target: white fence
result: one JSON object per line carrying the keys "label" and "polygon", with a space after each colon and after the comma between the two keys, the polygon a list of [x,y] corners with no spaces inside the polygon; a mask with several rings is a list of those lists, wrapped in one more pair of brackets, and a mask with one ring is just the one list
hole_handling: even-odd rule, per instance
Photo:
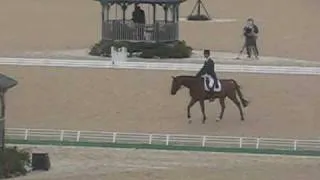
{"label": "white fence", "polygon": [[298,151],[296,150],[313,151],[320,151],[320,140],[309,140],[287,139],[276,139],[266,138],[244,137],[218,136],[185,135],[179,134],[158,134],[136,133],[107,132],[89,131],[60,130],[44,129],[34,129],[12,128],[8,128],[6,131],[6,139],[20,140],[49,141],[55,141],[84,142],[107,143],[138,144],[166,145],[183,146],[210,147],[225,148],[245,148],[264,149],[287,150],[291,150]]}
{"label": "white fence", "polygon": [[[0,65],[7,65],[30,66],[43,66],[66,67],[72,67],[95,68],[106,68],[129,69],[137,69],[160,70],[173,70],[194,71],[198,71],[202,64],[186,63],[170,63],[148,62],[127,62],[124,60],[119,61],[113,60],[114,61],[94,60],[58,59],[40,58],[0,58]],[[320,75],[320,67],[308,67],[286,66],[264,66],[242,65],[229,65],[216,64],[216,72],[229,72],[252,73],[277,74],[317,75]]]}

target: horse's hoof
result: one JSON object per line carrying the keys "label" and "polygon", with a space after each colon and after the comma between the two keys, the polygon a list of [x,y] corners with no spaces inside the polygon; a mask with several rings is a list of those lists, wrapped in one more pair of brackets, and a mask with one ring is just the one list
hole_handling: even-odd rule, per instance
{"label": "horse's hoof", "polygon": [[188,115],[187,118],[190,119],[191,117],[192,116]]}
{"label": "horse's hoof", "polygon": [[221,118],[217,117],[216,119],[216,123],[217,122],[221,121]]}
{"label": "horse's hoof", "polygon": [[241,121],[245,121],[244,117],[243,119],[242,117]]}

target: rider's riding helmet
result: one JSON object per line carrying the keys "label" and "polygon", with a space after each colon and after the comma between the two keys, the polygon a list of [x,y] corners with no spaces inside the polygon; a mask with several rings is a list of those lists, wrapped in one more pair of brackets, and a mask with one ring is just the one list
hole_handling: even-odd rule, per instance
{"label": "rider's riding helmet", "polygon": [[206,55],[210,55],[210,50],[206,49],[205,49],[203,53]]}

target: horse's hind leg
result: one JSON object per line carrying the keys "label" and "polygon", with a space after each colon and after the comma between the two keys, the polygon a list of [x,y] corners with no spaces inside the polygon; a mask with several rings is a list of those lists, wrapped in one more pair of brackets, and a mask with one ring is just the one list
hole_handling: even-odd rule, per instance
{"label": "horse's hind leg", "polygon": [[191,107],[195,104],[196,100],[193,98],[192,97],[187,107],[187,116],[189,120],[188,123],[191,124],[192,122],[193,121],[189,118],[191,118],[191,114],[190,111]]}
{"label": "horse's hind leg", "polygon": [[217,116],[216,122],[220,121],[223,117],[225,109],[225,96],[224,98],[220,98],[219,100],[221,108],[220,114],[218,118]]}
{"label": "horse's hind leg", "polygon": [[205,124],[206,119],[205,108],[204,100],[202,99],[200,100],[199,101],[200,105],[202,114],[203,114],[203,119],[202,123]]}
{"label": "horse's hind leg", "polygon": [[240,103],[239,100],[238,100],[236,95],[234,91],[233,93],[232,93],[228,95],[229,99],[233,101],[238,108],[240,112],[241,120],[244,121],[244,117],[242,108]]}

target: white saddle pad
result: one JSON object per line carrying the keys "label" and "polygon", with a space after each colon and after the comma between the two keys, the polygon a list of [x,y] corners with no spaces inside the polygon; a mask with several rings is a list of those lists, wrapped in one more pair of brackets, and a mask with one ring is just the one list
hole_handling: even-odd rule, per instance
{"label": "white saddle pad", "polygon": [[[209,90],[213,87],[213,91],[214,89],[214,92],[220,92],[221,90],[221,83],[219,79],[218,82],[218,88],[216,88],[212,86],[214,86],[214,79],[209,75],[206,74],[202,76],[204,80],[204,85],[205,91],[211,91]],[[209,80],[209,88],[206,82],[208,78]]]}

